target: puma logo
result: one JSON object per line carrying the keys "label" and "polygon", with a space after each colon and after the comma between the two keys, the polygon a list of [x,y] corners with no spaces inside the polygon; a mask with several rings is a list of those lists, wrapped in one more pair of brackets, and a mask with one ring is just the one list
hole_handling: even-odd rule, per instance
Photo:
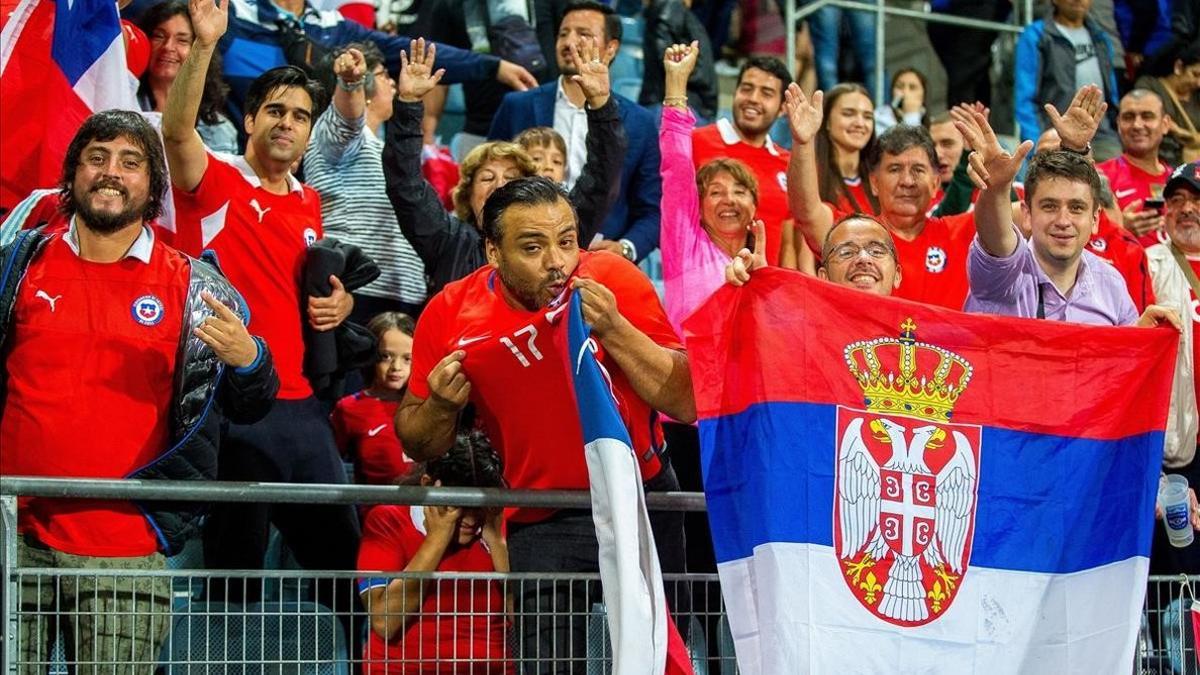
{"label": "puma logo", "polygon": [[56,302],[63,296],[60,294],[52,297],[43,290],[39,290],[35,293],[35,297],[46,300],[53,314],[56,308]]}
{"label": "puma logo", "polygon": [[272,209],[269,207],[265,209],[261,208],[257,200],[258,199],[250,199],[249,204],[256,212],[258,216],[258,222],[261,224],[266,213]]}

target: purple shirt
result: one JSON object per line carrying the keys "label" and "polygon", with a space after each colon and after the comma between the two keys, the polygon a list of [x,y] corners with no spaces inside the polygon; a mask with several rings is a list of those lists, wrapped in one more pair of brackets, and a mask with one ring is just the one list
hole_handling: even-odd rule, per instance
{"label": "purple shirt", "polygon": [[1019,243],[1013,254],[1005,258],[994,257],[984,250],[977,235],[970,248],[967,264],[970,291],[964,306],[965,311],[1037,319],[1040,287],[1045,318],[1076,323],[1107,326],[1133,325],[1139,317],[1121,275],[1104,260],[1085,250],[1082,255],[1075,285],[1065,298],[1038,264],[1029,243],[1018,234]]}

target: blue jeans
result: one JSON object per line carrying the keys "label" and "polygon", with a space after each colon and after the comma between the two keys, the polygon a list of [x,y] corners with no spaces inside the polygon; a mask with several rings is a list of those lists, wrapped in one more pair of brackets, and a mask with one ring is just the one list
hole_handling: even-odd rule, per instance
{"label": "blue jeans", "polygon": [[825,6],[807,17],[812,40],[819,87],[826,92],[839,82],[838,65],[841,46],[840,41],[843,17],[848,21],[851,35],[851,45],[863,74],[864,84],[875,101],[876,22],[874,13]]}

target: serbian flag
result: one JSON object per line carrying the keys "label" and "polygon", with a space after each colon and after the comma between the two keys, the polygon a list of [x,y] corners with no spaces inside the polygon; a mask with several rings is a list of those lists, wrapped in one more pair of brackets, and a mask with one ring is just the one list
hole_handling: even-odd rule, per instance
{"label": "serbian flag", "polygon": [[565,326],[556,333],[559,340],[565,340],[564,354],[571,377],[582,429],[594,519],[599,547],[599,567],[613,653],[612,671],[613,675],[689,675],[693,672],[685,646],[668,613],[663,581],[646,505],[641,476],[628,431],[618,411],[607,372],[595,357],[598,347],[582,317],[579,292],[571,292],[566,309]]}
{"label": "serbian flag", "polygon": [[969,314],[861,293],[785,270],[762,269],[743,288],[723,287],[684,324],[700,420],[704,483],[720,578],[740,670],[747,675],[807,673],[1118,673],[1131,669],[1147,576],[1157,488],[1178,335],[1173,329],[1115,328]]}
{"label": "serbian flag", "polygon": [[5,157],[0,166],[0,208],[10,209],[34,189],[58,183],[67,146],[83,121],[93,112],[115,108],[136,110],[136,82],[128,71],[120,21],[115,0],[0,0],[0,117],[0,143]]}

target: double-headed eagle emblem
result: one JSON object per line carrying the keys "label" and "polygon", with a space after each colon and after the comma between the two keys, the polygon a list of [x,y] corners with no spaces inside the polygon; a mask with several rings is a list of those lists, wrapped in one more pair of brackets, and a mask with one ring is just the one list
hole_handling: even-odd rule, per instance
{"label": "double-headed eagle emblem", "polygon": [[845,348],[846,363],[864,393],[864,410],[838,406],[839,437],[835,493],[835,547],[846,583],[864,606],[882,620],[905,626],[923,625],[942,614],[957,595],[969,558],[978,480],[980,428],[950,422],[954,406],[972,377],[972,366],[961,357],[940,347],[916,341],[916,326],[910,317],[902,324],[899,338],[880,338],[852,343]]}

